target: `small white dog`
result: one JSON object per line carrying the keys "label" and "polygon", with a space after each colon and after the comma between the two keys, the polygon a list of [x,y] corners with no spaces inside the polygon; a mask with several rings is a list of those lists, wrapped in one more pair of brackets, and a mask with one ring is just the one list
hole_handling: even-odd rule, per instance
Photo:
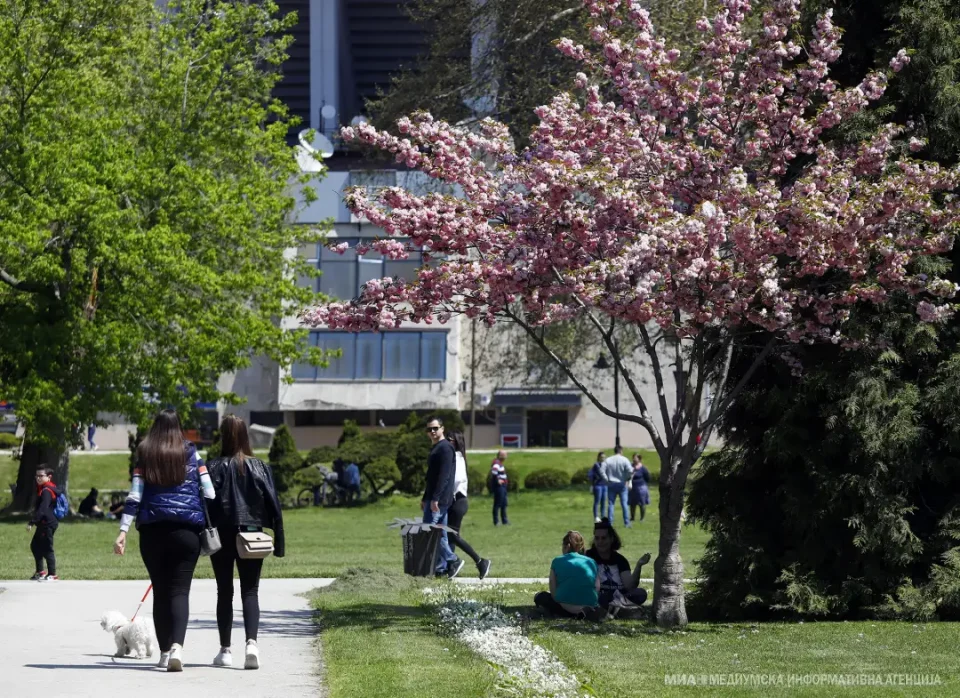
{"label": "small white dog", "polygon": [[117,650],[114,657],[125,657],[132,651],[138,660],[147,657],[152,657],[157,646],[157,642],[152,625],[142,618],[138,618],[132,622],[118,611],[108,611],[103,614],[100,624],[103,630],[114,633]]}

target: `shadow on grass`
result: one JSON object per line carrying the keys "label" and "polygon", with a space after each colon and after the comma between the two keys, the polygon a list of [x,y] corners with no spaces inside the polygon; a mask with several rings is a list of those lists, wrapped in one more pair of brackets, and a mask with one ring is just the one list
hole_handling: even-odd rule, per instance
{"label": "shadow on grass", "polygon": [[430,623],[432,616],[431,610],[427,607],[371,603],[357,603],[349,605],[329,608],[319,608],[318,613],[321,632],[335,629],[354,628],[370,631],[416,632],[421,630]]}
{"label": "shadow on grass", "polygon": [[[525,633],[556,632],[593,636],[637,637],[641,636],[674,634],[678,631],[666,631],[658,627],[650,620],[620,618],[595,622],[570,618],[558,618],[547,614],[535,606],[514,605],[502,607],[505,614],[519,618]],[[685,629],[682,633],[694,636],[716,635],[724,630],[721,625],[701,626],[694,629]]]}

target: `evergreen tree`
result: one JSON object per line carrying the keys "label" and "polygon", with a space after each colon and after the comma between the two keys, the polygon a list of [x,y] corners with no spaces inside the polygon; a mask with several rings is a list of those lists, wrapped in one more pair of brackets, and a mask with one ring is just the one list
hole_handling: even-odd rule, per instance
{"label": "evergreen tree", "polygon": [[[851,351],[829,345],[795,351],[803,373],[784,363],[767,364],[725,419],[722,432],[727,447],[705,460],[691,489],[689,513],[712,533],[701,568],[698,604],[704,613],[731,618],[793,613],[816,616],[953,617],[960,615],[960,442],[958,323],[943,326],[917,325],[915,316],[895,303],[855,318],[862,331],[886,340],[880,349]],[[866,69],[886,63],[901,46],[912,52],[912,61],[887,92],[881,117],[915,124],[930,143],[924,155],[944,163],[957,162],[960,145],[960,6],[946,0],[835,3],[837,22],[845,26],[844,55],[833,74],[847,85]],[[951,259],[927,260],[934,265],[952,266],[951,279],[960,281],[957,252]],[[810,3],[811,14],[827,3]],[[857,137],[853,131],[837,137]],[[872,126],[864,119],[857,126]]]}

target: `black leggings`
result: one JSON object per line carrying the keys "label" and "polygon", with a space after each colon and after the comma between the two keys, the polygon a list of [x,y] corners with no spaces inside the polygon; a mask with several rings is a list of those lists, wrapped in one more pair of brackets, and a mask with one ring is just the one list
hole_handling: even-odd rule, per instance
{"label": "black leggings", "polygon": [[141,526],[139,533],[141,555],[153,585],[153,604],[154,622],[160,652],[169,652],[172,644],[183,645],[189,616],[189,593],[194,572],[200,553],[200,529],[180,523],[161,522]]}
{"label": "black leggings", "polygon": [[221,646],[226,648],[231,646],[231,636],[233,620],[233,598],[234,590],[233,577],[234,563],[239,574],[244,625],[247,640],[257,640],[260,611],[259,606],[258,591],[263,559],[242,559],[237,556],[236,541],[237,529],[219,529],[222,549],[210,557],[217,585],[217,621]]}
{"label": "black leggings", "polygon": [[448,510],[448,516],[447,525],[457,533],[448,533],[448,539],[451,543],[451,547],[456,546],[462,550],[478,565],[481,559],[472,547],[459,534],[463,520],[468,511],[468,498],[461,496],[456,498],[454,502]]}
{"label": "black leggings", "polygon": [[31,550],[35,559],[36,569],[35,571],[39,574],[43,572],[44,559],[46,561],[48,575],[56,575],[56,560],[53,545],[54,535],[57,529],[56,525],[47,525],[41,524],[36,527],[31,543]]}
{"label": "black leggings", "polygon": [[577,617],[578,614],[571,613],[552,597],[551,592],[544,591],[536,594],[534,598],[535,605],[553,615],[560,617],[565,617],[570,618]]}

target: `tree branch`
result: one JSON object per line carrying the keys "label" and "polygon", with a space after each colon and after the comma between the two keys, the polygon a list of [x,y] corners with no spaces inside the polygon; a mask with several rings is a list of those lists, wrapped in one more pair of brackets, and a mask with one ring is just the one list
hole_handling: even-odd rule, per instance
{"label": "tree branch", "polygon": [[658,449],[662,449],[662,443],[654,425],[648,414],[644,413],[639,416],[621,413],[610,409],[603,404],[598,399],[573,372],[567,364],[559,357],[542,341],[533,328],[516,314],[508,309],[504,309],[503,313],[526,332],[536,345],[559,366],[579,390],[606,416],[638,424],[646,428]]}
{"label": "tree branch", "polygon": [[[641,412],[641,416],[648,421],[653,429],[651,436],[656,444],[662,445],[647,406],[631,374],[622,361],[617,347],[613,340],[612,336],[616,321],[611,317],[611,329],[606,331],[584,302],[575,293],[571,293],[572,297],[584,312],[590,321],[598,331],[611,354],[619,370],[622,375],[633,398]],[[555,278],[562,287],[567,286],[556,267],[551,266]]]}
{"label": "tree branch", "polygon": [[525,35],[514,42],[517,44],[523,44],[529,40],[542,30],[545,26],[577,12],[583,7],[575,6],[558,12],[540,22],[535,28]]}
{"label": "tree branch", "polygon": [[4,269],[0,268],[0,281],[15,290],[27,293],[41,293],[49,290],[46,286],[37,283],[24,281],[18,279],[8,273]]}
{"label": "tree branch", "polygon": [[654,375],[661,415],[665,431],[665,437],[667,441],[672,443],[675,439],[675,434],[666,399],[661,365],[657,353],[655,343],[651,341],[649,334],[645,326],[641,324],[638,327],[646,352],[651,359]]}

